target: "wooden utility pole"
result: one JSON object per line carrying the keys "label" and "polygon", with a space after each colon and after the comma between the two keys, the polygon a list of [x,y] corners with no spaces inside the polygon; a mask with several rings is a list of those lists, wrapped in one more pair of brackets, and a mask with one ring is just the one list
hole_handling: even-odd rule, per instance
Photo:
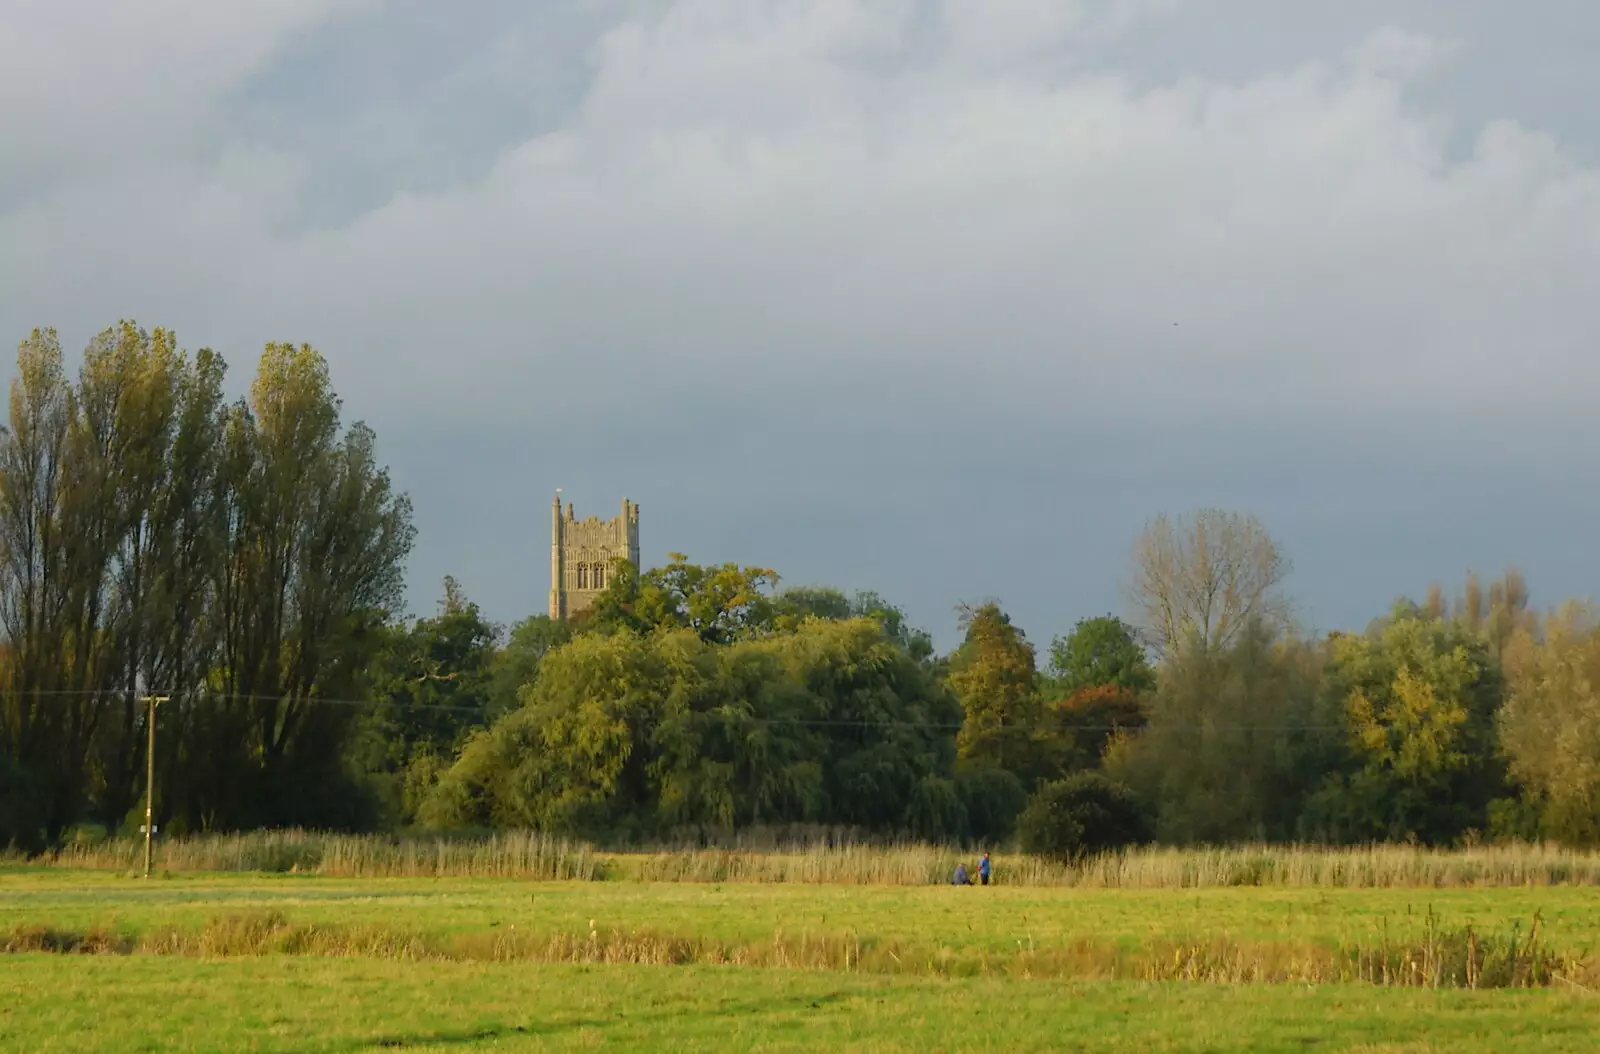
{"label": "wooden utility pole", "polygon": [[152,869],[153,803],[154,776],[155,718],[157,704],[168,700],[168,696],[146,695],[143,700],[147,703],[147,780],[145,824],[144,878],[149,879]]}

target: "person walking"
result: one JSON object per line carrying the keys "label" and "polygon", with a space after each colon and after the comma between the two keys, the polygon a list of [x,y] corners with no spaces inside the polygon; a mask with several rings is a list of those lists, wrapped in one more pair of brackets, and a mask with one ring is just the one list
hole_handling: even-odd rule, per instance
{"label": "person walking", "polygon": [[981,885],[987,886],[990,880],[991,868],[990,858],[988,852],[984,852],[980,861],[978,869]]}

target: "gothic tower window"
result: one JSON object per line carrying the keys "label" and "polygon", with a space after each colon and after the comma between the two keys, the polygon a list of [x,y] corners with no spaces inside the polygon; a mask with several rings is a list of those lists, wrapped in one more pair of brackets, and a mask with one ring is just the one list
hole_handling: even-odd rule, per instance
{"label": "gothic tower window", "polygon": [[578,563],[576,571],[576,589],[583,590],[588,588],[588,568],[586,564]]}
{"label": "gothic tower window", "polygon": [[593,574],[593,589],[602,591],[605,587],[605,567],[601,564],[597,563],[594,567]]}

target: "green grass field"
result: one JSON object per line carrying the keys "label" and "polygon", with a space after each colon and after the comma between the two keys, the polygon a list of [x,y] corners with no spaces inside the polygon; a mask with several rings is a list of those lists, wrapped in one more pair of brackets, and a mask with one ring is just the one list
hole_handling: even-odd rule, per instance
{"label": "green grass field", "polygon": [[1027,1051],[1256,1052],[1592,1052],[1600,1018],[1594,998],[1566,991],[1485,992],[1270,985],[1236,986],[889,978],[802,971],[708,968],[520,966],[283,958],[219,961],[30,955],[0,966],[0,1049],[20,1051],[257,1051],[261,1052],[635,1050]]}
{"label": "green grass field", "polygon": [[338,879],[294,876],[182,875],[146,881],[110,873],[41,871],[0,873],[0,931],[38,923],[81,929],[99,925],[140,933],[161,925],[195,928],[220,915],[277,909],[293,922],[400,927],[427,933],[466,934],[513,926],[536,933],[587,933],[591,919],[601,930],[639,930],[746,943],[768,940],[776,933],[858,937],[963,953],[1014,953],[1019,943],[1058,944],[1084,937],[1134,944],[1154,938],[1190,940],[1223,936],[1245,941],[1341,941],[1388,933],[1397,940],[1421,935],[1429,908],[1452,924],[1472,924],[1487,932],[1507,931],[1541,912],[1549,941],[1576,956],[1600,951],[1600,890],[1586,887],[1342,890],[1303,888],[1233,888],[1185,890],[912,887],[824,885],[531,882],[489,879]]}
{"label": "green grass field", "polygon": [[[431,1050],[696,1049],[1293,1051],[1592,1051],[1600,1031],[1600,999],[1592,966],[1600,956],[1600,889],[1576,885],[1442,889],[1290,887],[1143,889],[527,881],[498,878],[340,878],[299,875],[184,873],[144,880],[113,871],[0,868],[0,942],[15,949],[0,959],[0,1050]],[[1486,943],[1515,936],[1524,948],[1536,915],[1541,943],[1574,969],[1533,988],[1393,987],[1335,975],[1338,949],[1392,947],[1394,964],[1428,943],[1433,929],[1470,927]],[[68,955],[16,950],[44,933],[99,934],[104,948],[133,954]],[[1277,983],[1219,983],[1258,974]]]}

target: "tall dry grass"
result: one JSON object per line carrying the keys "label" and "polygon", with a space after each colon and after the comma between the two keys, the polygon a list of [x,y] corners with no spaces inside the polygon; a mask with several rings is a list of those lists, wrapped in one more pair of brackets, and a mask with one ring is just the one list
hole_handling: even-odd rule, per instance
{"label": "tall dry grass", "polygon": [[1384,939],[1327,944],[1299,941],[1239,941],[1226,936],[1200,941],[1157,940],[1131,948],[1109,939],[1079,938],[1053,945],[1018,942],[1015,949],[957,948],[864,938],[856,932],[774,934],[771,939],[744,943],[644,930],[590,929],[583,933],[520,931],[514,926],[489,932],[429,934],[386,927],[294,924],[275,910],[218,918],[196,931],[165,927],[137,935],[103,927],[80,931],[22,925],[0,939],[0,953],[133,954],[216,957],[279,955],[381,958],[420,961],[752,966],[924,976],[978,976],[1073,980],[1186,981],[1208,983],[1365,983],[1382,986],[1449,988],[1532,988],[1564,983],[1592,991],[1598,966],[1593,960],[1561,954],[1542,943],[1537,916],[1525,934],[1519,926],[1506,935],[1481,935],[1470,927],[1445,929],[1433,915],[1422,939],[1397,943]]}
{"label": "tall dry grass", "polygon": [[[498,877],[543,880],[837,884],[907,886],[946,883],[957,861],[976,862],[972,850],[915,844],[881,845],[848,842],[785,848],[738,848],[604,853],[587,844],[530,832],[510,832],[481,837],[339,835],[287,830],[180,838],[156,843],[155,868],[171,872],[294,872],[343,877]],[[1012,886],[1146,889],[1234,887],[1421,888],[1600,885],[1600,853],[1536,845],[1512,845],[1446,850],[1397,845],[1335,847],[1258,845],[1221,848],[1143,848],[1105,854],[1072,864],[1005,852],[994,858],[995,883]],[[135,838],[63,846],[59,853],[29,861],[34,865],[124,871],[142,868],[143,843]]]}
{"label": "tall dry grass", "polygon": [[[1197,849],[1147,848],[1104,854],[1072,865],[1024,855],[996,857],[995,882],[1015,886],[1144,889],[1256,886],[1352,888],[1417,888],[1600,885],[1600,853],[1527,845],[1448,850],[1380,845],[1366,847],[1254,846]],[[929,846],[870,847],[849,845],[788,852],[702,850],[619,857],[616,873],[639,881],[809,883],[913,885],[948,882],[957,861],[974,862],[972,852]]]}
{"label": "tall dry grass", "polygon": [[[497,877],[542,880],[593,880],[602,877],[603,861],[589,845],[532,832],[511,832],[473,839],[327,834],[297,830],[278,830],[225,835],[204,835],[161,841],[154,847],[154,868],[171,872],[250,872],[299,873],[351,878],[416,877]],[[35,858],[31,863],[61,867],[103,870],[135,870],[143,867],[143,841],[123,838],[88,844],[69,844],[55,854]]]}

